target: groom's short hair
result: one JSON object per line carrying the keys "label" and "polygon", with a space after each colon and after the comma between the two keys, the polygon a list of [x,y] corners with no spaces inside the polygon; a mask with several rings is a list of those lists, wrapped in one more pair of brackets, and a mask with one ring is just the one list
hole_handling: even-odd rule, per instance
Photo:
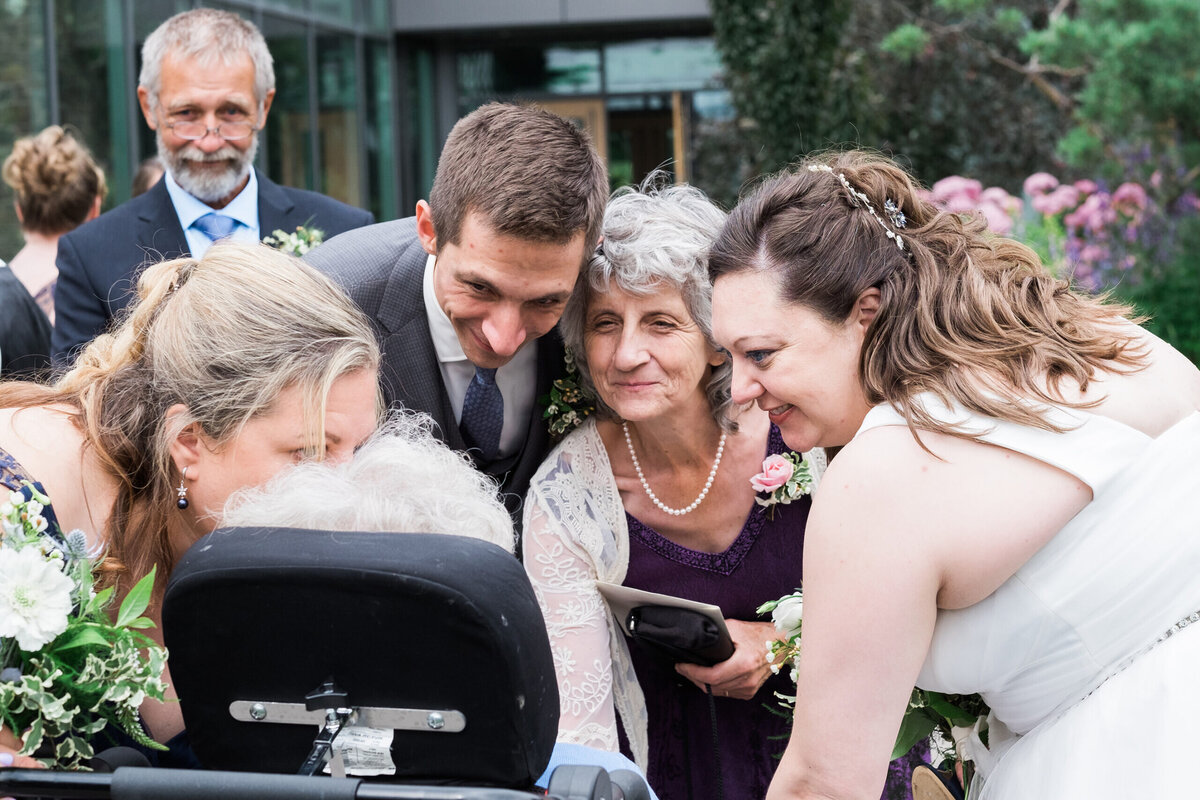
{"label": "groom's short hair", "polygon": [[461,119],[453,128],[441,153],[429,201],[433,224],[440,245],[459,243],[463,221],[469,211],[482,215],[494,232],[528,241],[564,244],[583,231],[589,255],[598,237],[608,190],[607,170],[586,132],[562,117],[534,106],[488,103]]}

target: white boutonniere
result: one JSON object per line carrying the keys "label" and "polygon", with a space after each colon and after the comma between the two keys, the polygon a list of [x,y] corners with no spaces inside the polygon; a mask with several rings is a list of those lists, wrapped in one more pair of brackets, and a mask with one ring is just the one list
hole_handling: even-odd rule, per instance
{"label": "white boutonniere", "polygon": [[277,228],[270,236],[262,238],[263,243],[283,252],[296,256],[303,256],[324,241],[324,232],[320,229],[313,227],[297,226],[294,232],[289,233]]}

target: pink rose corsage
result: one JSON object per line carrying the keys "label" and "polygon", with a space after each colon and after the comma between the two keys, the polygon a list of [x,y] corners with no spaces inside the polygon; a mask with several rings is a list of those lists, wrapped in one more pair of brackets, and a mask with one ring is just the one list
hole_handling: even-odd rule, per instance
{"label": "pink rose corsage", "polygon": [[813,480],[808,462],[801,455],[790,451],[783,454],[774,454],[763,460],[762,471],[750,479],[751,486],[760,496],[755,498],[757,505],[768,507],[778,504],[788,504],[797,499],[811,493],[813,489]]}

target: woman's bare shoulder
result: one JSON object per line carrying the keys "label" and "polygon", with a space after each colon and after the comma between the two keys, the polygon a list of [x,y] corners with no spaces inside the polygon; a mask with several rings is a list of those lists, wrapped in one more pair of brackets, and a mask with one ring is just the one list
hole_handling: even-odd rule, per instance
{"label": "woman's bare shoulder", "polygon": [[1167,342],[1145,329],[1135,327],[1130,342],[1146,354],[1144,368],[1131,371],[1116,370],[1100,373],[1084,392],[1079,392],[1076,399],[1097,404],[1090,410],[1136,429],[1152,437],[1156,437],[1184,418],[1200,409],[1200,369]]}

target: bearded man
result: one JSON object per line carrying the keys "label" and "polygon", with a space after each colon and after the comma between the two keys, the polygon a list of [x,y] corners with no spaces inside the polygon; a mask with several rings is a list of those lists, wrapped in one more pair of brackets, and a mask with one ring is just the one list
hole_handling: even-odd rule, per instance
{"label": "bearded man", "polygon": [[137,275],[146,264],[190,254],[199,258],[218,239],[259,241],[277,229],[290,231],[302,225],[322,230],[327,237],[374,222],[371,214],[316,193],[279,186],[253,167],[258,141],[276,92],[272,58],[261,34],[254,25],[233,13],[204,8],[177,14],[158,27],[145,41],[137,94],[148,127],[156,133],[157,149],[166,174],[153,188],[80,227],[60,240],[57,261],[59,276],[55,290],[56,326],[52,336],[52,355],[57,366],[68,365],[82,346],[105,329],[107,322],[131,301]]}

